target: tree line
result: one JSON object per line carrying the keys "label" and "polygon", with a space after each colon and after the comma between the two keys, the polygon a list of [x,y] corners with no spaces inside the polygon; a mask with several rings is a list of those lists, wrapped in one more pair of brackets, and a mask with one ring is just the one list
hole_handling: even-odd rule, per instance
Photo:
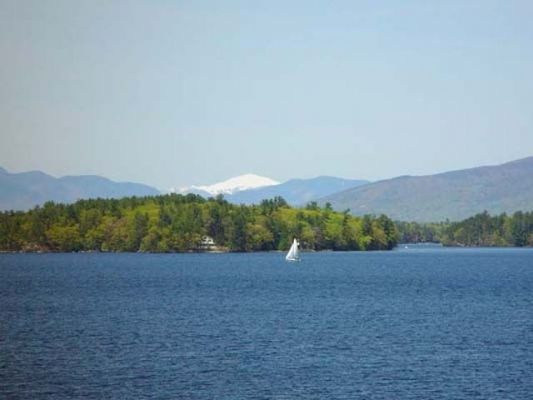
{"label": "tree line", "polygon": [[72,204],[46,203],[26,212],[7,211],[0,213],[0,251],[54,251],[61,252],[84,251],[151,252],[186,252],[203,250],[206,237],[212,238],[218,250],[238,252],[280,250],[287,250],[294,237],[298,238],[304,250],[381,250],[392,249],[397,243],[398,235],[394,223],[386,215],[357,217],[350,215],[348,210],[341,213],[333,211],[330,205],[319,207],[314,201],[303,208],[291,208],[282,197],[262,201],[259,205],[232,205],[221,197],[205,199],[193,194],[184,195],[170,194],[159,196],[80,200]]}
{"label": "tree line", "polygon": [[458,222],[426,223],[406,222],[395,222],[399,235],[399,241],[403,243],[438,242],[446,246],[451,246],[508,247],[512,246],[516,247],[533,246],[533,212],[527,212],[517,211],[511,215],[503,214],[492,216],[487,211]]}

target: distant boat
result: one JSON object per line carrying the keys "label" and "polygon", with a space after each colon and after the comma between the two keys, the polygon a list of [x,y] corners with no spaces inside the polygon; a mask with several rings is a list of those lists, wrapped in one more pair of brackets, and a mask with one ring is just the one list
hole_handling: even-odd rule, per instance
{"label": "distant boat", "polygon": [[286,256],[286,260],[289,261],[300,261],[299,250],[299,242],[294,238],[293,242]]}

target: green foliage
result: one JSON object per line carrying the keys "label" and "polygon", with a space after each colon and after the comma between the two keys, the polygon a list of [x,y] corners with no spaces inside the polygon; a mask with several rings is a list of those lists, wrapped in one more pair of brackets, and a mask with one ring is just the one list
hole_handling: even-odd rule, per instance
{"label": "green foliage", "polygon": [[444,229],[450,225],[450,222],[436,223],[424,223],[396,221],[395,224],[399,233],[399,243],[436,243],[440,242]]}
{"label": "green foliage", "polygon": [[230,204],[221,197],[206,199],[193,194],[183,195],[172,194],[163,196],[136,198],[82,200],[70,205],[48,203],[27,212],[0,212],[0,251],[79,251],[178,252],[203,251],[203,239],[208,236],[214,240],[217,249],[237,252],[254,251],[287,250],[294,237],[298,237],[304,250],[383,250],[392,248],[396,244],[398,236],[393,222],[387,216],[358,218],[350,215],[348,210],[343,213],[334,212],[329,205],[322,209],[315,203],[310,203],[305,209],[291,208],[282,197],[265,200],[258,205],[250,206]]}
{"label": "green foliage", "polygon": [[68,226],[62,226],[54,225],[46,231],[47,242],[49,247],[53,250],[66,252],[79,251],[81,248],[81,239],[79,231],[79,226],[74,225]]}
{"label": "green foliage", "polygon": [[447,222],[435,224],[425,224],[402,222],[395,222],[400,234],[399,241],[405,243],[430,242],[440,242],[446,246],[514,246],[518,247],[527,246],[533,246],[533,212],[515,212],[511,217],[505,214],[490,216],[486,211],[462,221],[453,223]]}

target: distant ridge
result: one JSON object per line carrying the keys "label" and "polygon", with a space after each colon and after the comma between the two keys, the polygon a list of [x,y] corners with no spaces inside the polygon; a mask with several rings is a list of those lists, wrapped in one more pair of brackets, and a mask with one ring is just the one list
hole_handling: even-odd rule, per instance
{"label": "distant ridge", "polygon": [[118,198],[130,196],[145,196],[161,194],[158,190],[152,187],[142,184],[126,182],[115,182],[103,177],[93,175],[77,176],[68,176],[56,178],[39,171],[32,171],[20,173],[10,173],[0,166],[0,210],[27,210],[37,205],[41,205],[47,201],[70,203],[79,199],[96,198]]}
{"label": "distant ridge", "polygon": [[527,211],[533,210],[533,156],[495,166],[486,166],[423,176],[403,176],[373,183],[326,196],[319,201],[323,204],[329,201],[336,210],[350,209],[354,215],[383,213],[396,220],[417,221],[424,222],[463,219],[485,210],[492,214],[509,213],[520,210]]}
{"label": "distant ridge", "polygon": [[243,191],[224,197],[232,203],[257,204],[263,200],[278,196],[283,197],[291,206],[299,206],[336,192],[367,184],[367,180],[356,180],[325,176],[315,177],[317,178],[305,179],[293,179],[277,185]]}

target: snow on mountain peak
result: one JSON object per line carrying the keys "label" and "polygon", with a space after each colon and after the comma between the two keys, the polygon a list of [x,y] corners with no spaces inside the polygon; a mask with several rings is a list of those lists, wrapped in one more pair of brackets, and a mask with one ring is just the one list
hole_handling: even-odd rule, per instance
{"label": "snow on mountain peak", "polygon": [[198,190],[206,192],[214,196],[221,194],[232,194],[240,191],[262,187],[277,185],[280,183],[270,178],[260,176],[253,174],[245,174],[243,175],[231,178],[222,182],[216,183],[212,185],[196,186],[180,189],[181,193]]}

